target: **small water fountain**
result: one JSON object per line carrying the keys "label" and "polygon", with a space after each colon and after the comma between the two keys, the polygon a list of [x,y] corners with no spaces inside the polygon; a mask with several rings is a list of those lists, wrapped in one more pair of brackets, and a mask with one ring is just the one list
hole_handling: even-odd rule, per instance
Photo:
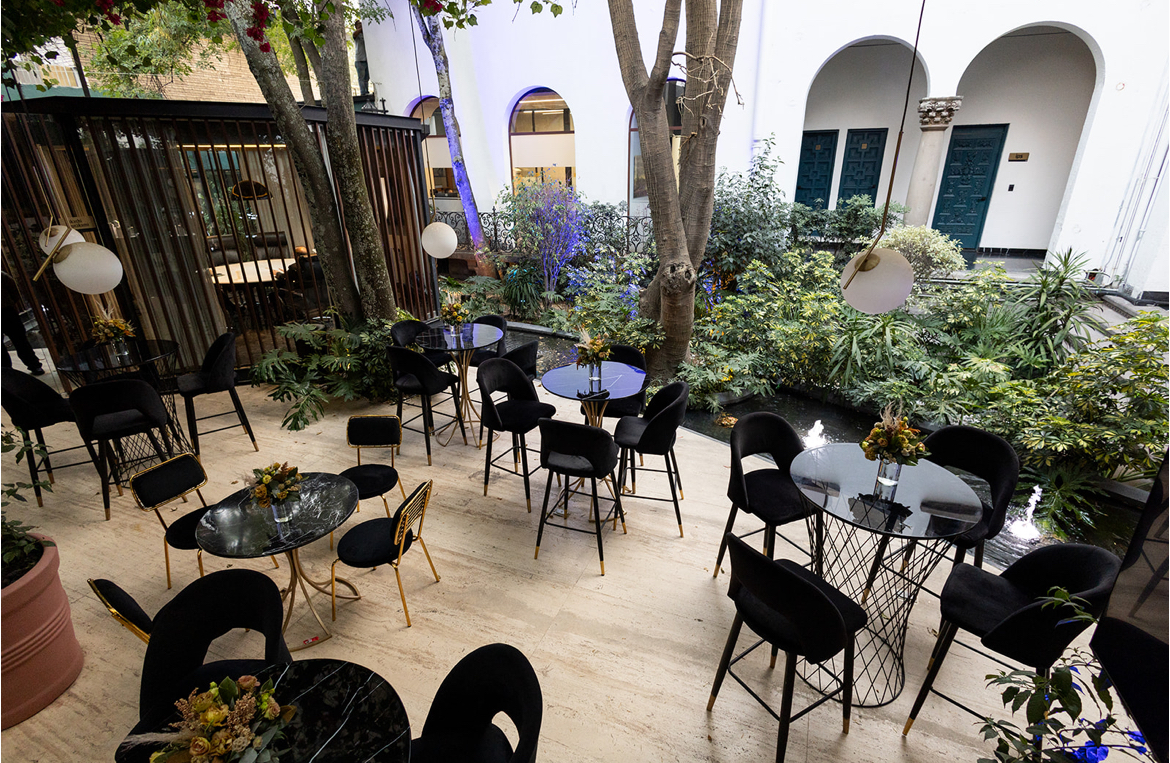
{"label": "small water fountain", "polygon": [[824,427],[821,420],[817,419],[806,435],[803,439],[803,443],[806,449],[811,449],[823,446],[829,442],[824,435]]}
{"label": "small water fountain", "polygon": [[1007,531],[1022,541],[1031,542],[1039,539],[1042,535],[1033,520],[1035,509],[1042,495],[1042,489],[1038,484],[1034,489],[1027,503],[1023,517],[1012,519],[1006,527]]}

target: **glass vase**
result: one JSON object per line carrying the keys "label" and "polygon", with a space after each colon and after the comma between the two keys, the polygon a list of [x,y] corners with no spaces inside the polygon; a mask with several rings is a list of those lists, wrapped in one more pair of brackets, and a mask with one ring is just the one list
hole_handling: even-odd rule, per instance
{"label": "glass vase", "polygon": [[121,338],[119,339],[115,339],[112,343],[113,350],[116,356],[122,359],[128,359],[130,356],[130,350],[126,340]]}
{"label": "glass vase", "polygon": [[590,392],[599,392],[601,387],[601,366],[599,362],[590,362],[587,368],[589,380],[589,388]]}
{"label": "glass vase", "polygon": [[275,521],[279,524],[285,523],[289,521],[291,517],[291,505],[287,502],[272,502],[271,508]]}
{"label": "glass vase", "polygon": [[882,458],[880,462],[874,489],[874,495],[879,501],[893,502],[895,497],[903,465],[892,459]]}

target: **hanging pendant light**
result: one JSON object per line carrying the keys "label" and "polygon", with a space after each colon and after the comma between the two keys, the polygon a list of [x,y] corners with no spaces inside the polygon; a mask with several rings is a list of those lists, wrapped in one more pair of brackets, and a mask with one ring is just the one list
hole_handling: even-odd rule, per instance
{"label": "hanging pendant light", "polygon": [[913,78],[914,67],[917,62],[917,50],[925,4],[923,0],[910,66],[902,117],[892,165],[880,229],[874,241],[867,249],[850,260],[842,272],[841,285],[844,300],[860,312],[875,314],[891,311],[903,305],[911,292],[914,280],[911,266],[902,254],[889,248],[876,248],[885,232]]}
{"label": "hanging pendant light", "polygon": [[43,252],[47,255],[52,255],[60,249],[71,244],[86,241],[81,233],[67,226],[61,225],[53,225],[44,229],[39,236],[38,243]]}
{"label": "hanging pendant light", "polygon": [[123,268],[116,254],[104,246],[86,241],[80,233],[68,226],[50,226],[40,233],[38,243],[47,256],[44,262],[32,279],[36,282],[52,262],[54,272],[64,286],[80,293],[93,295],[106,293],[116,287],[123,277]]}
{"label": "hanging pendant light", "polygon": [[422,248],[432,257],[436,259],[445,259],[451,257],[458,245],[458,236],[452,227],[443,222],[435,221],[426,226],[421,235]]}

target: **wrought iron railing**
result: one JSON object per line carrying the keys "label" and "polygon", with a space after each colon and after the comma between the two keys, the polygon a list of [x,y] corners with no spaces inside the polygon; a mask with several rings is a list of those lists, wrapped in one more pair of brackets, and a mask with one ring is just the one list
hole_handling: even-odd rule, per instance
{"label": "wrought iron railing", "polygon": [[[605,211],[599,212],[589,211],[581,217],[582,237],[592,244],[608,246],[622,253],[636,252],[643,253],[647,251],[654,239],[652,222],[650,216],[635,216]],[[500,253],[513,253],[517,247],[514,233],[515,221],[509,213],[493,210],[479,213],[480,221],[486,243],[490,250]],[[464,211],[443,211],[435,210],[432,219],[447,223],[456,231],[459,243],[458,250],[469,251],[473,248]]]}

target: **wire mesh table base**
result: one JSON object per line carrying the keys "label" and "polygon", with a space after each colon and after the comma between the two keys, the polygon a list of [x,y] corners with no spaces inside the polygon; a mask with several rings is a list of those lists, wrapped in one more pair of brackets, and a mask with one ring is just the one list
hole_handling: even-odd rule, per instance
{"label": "wire mesh table base", "polygon": [[[822,512],[818,512],[807,520],[814,570],[828,582],[860,605],[867,613],[867,623],[857,634],[854,674],[854,707],[876,707],[888,704],[897,698],[904,688],[905,678],[903,651],[910,612],[921,587],[943,557],[942,547],[948,542],[944,539],[909,539],[866,530]],[[822,665],[800,661],[797,670],[802,679],[817,691],[828,692],[838,687],[834,675],[843,675],[843,653]]]}

